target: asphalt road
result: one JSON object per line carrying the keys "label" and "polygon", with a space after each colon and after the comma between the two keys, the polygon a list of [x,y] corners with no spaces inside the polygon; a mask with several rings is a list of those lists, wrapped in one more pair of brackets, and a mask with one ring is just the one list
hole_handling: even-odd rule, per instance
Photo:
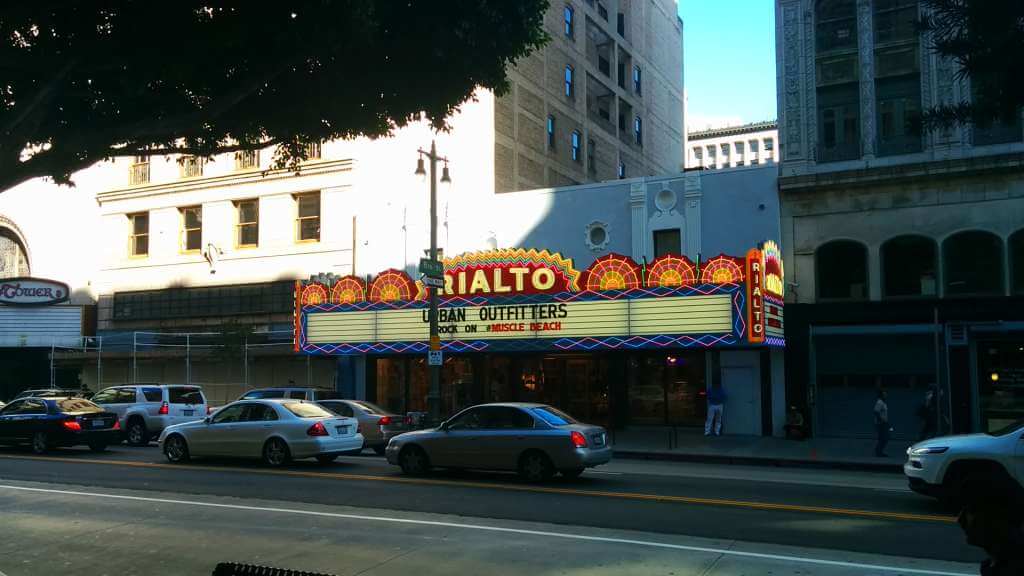
{"label": "asphalt road", "polygon": [[101,489],[151,491],[193,497],[233,497],[314,505],[347,506],[383,512],[441,514],[508,521],[542,522],[547,524],[617,530],[959,562],[980,562],[980,552],[966,545],[955,520],[932,502],[906,490],[899,475],[667,463],[618,461],[571,481],[558,478],[544,485],[523,484],[514,475],[470,472],[438,472],[426,478],[408,478],[376,456],[349,457],[327,466],[311,461],[297,462],[282,470],[269,470],[256,463],[216,460],[176,466],[166,463],[156,447],[134,448],[119,446],[102,455],[75,449],[61,450],[40,458],[22,450],[0,449],[0,484],[35,482]]}

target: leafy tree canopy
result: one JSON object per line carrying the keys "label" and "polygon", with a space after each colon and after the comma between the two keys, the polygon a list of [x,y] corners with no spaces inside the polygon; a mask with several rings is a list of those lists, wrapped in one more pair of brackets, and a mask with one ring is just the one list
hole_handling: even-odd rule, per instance
{"label": "leafy tree canopy", "polygon": [[994,121],[1013,122],[1024,105],[1024,0],[923,0],[927,16],[922,19],[921,28],[930,35],[931,48],[939,55],[953,59],[958,67],[958,78],[969,77],[973,100],[951,105],[941,105],[923,113],[924,124],[929,127],[946,126],[956,123],[974,123],[985,127]]}
{"label": "leafy tree canopy", "polygon": [[506,67],[542,44],[546,38],[541,26],[548,0],[300,0],[265,2],[123,0],[116,2],[39,0],[6,4],[0,14],[0,191],[40,175],[68,185],[70,174],[97,161],[118,156],[180,154],[207,155],[275,146],[275,166],[295,166],[305,158],[305,144],[330,139],[383,136],[424,114],[435,128],[444,129],[447,117],[480,86],[502,93],[507,89]]}

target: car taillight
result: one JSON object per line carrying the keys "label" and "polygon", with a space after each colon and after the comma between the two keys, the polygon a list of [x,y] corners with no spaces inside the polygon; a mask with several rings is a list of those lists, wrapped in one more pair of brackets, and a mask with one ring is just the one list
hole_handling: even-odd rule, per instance
{"label": "car taillight", "polygon": [[587,441],[585,437],[581,432],[577,431],[571,431],[571,440],[575,448],[583,448],[587,447]]}
{"label": "car taillight", "polygon": [[318,421],[311,426],[307,431],[307,435],[312,436],[327,436],[329,435],[327,430],[323,423]]}
{"label": "car taillight", "polygon": [[76,432],[80,432],[82,429],[81,425],[78,421],[72,420],[65,420],[62,424],[65,429],[69,431]]}
{"label": "car taillight", "polygon": [[392,418],[389,416],[384,416],[379,419],[378,423],[380,426],[384,426],[391,425],[392,423]]}
{"label": "car taillight", "polygon": [[163,402],[165,403],[162,403],[159,409],[158,414],[163,415],[168,415],[169,413],[169,406],[167,402]]}

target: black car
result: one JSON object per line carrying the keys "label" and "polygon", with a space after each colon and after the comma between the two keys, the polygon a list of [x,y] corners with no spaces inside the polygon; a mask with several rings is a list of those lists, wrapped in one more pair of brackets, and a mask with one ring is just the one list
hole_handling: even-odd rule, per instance
{"label": "black car", "polygon": [[0,444],[17,445],[30,445],[34,453],[41,454],[52,448],[82,445],[87,445],[94,451],[104,451],[109,444],[120,442],[122,434],[116,414],[107,411],[88,400],[78,397],[51,397],[43,398],[31,397],[14,400],[0,410]]}
{"label": "black car", "polygon": [[45,389],[29,389],[19,392],[14,398],[14,400],[30,397],[44,398],[63,397],[68,397],[83,396],[82,390],[68,389],[47,388]]}

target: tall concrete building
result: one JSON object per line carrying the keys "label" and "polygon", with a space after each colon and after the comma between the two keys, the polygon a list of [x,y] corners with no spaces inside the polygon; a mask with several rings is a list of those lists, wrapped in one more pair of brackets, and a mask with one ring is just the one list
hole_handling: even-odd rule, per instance
{"label": "tall concrete building", "polygon": [[687,152],[685,164],[686,168],[720,169],[755,165],[775,162],[777,158],[776,145],[778,138],[777,122],[773,121],[765,121],[733,126],[726,126],[690,132],[687,135]]}
{"label": "tall concrete building", "polygon": [[678,172],[681,168],[683,128],[682,24],[677,15],[677,4],[670,0],[571,0],[552,2],[544,23],[552,41],[542,50],[521,61],[510,74],[512,91],[495,101],[494,185],[497,192]]}
{"label": "tall concrete building", "polygon": [[941,431],[992,431],[1024,415],[1024,185],[1024,129],[1020,118],[987,126],[960,126],[925,132],[915,131],[912,120],[922,109],[972,100],[971,78],[956,75],[957,63],[936,54],[915,26],[927,7],[915,0],[777,0],[776,19],[782,242],[786,267],[787,381],[790,401],[807,407],[816,435],[852,437],[873,435],[871,409],[878,388],[888,390],[890,418],[898,438],[914,440],[922,430],[916,411],[932,383],[941,391]]}

